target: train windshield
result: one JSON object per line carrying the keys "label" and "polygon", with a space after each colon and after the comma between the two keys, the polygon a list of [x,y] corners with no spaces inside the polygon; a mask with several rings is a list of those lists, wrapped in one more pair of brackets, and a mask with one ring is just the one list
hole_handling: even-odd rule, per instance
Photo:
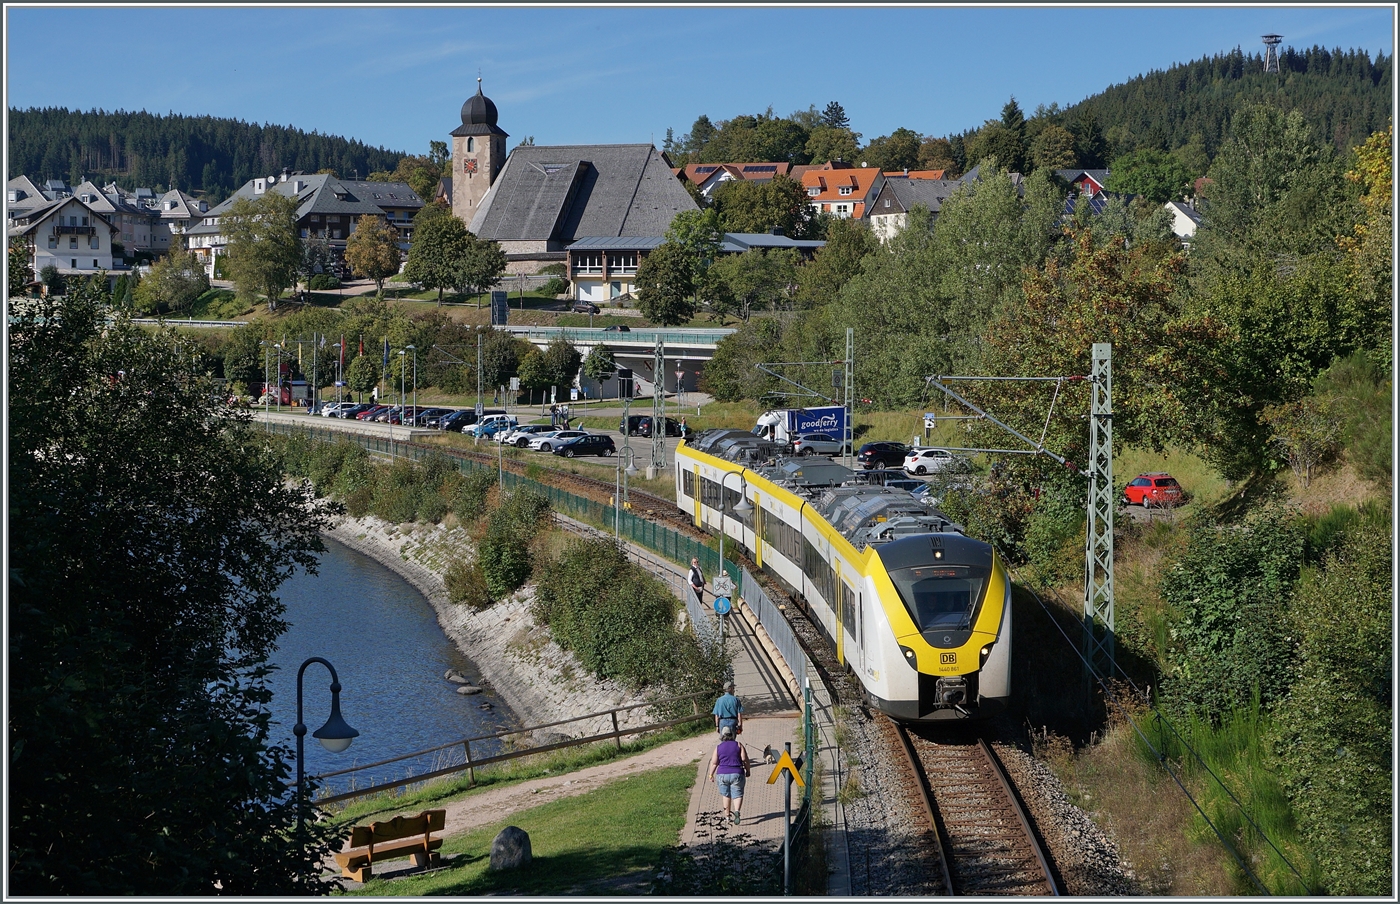
{"label": "train windshield", "polygon": [[906,607],[910,612],[921,632],[933,630],[950,630],[957,631],[970,629],[990,574],[988,567],[937,564],[912,567],[891,571],[890,576]]}

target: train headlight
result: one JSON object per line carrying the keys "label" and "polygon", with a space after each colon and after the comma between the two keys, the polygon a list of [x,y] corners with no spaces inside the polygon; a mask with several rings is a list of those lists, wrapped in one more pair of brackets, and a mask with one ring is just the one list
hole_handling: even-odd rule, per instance
{"label": "train headlight", "polygon": [[901,645],[899,647],[908,665],[917,670],[917,658],[914,649]]}
{"label": "train headlight", "polygon": [[980,657],[981,661],[985,662],[990,653],[992,648],[990,644],[981,648],[980,653]]}

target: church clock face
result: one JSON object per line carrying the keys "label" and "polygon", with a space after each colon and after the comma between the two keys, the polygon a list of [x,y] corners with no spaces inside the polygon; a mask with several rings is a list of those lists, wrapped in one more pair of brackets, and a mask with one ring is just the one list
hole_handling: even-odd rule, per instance
{"label": "church clock face", "polygon": [[468,158],[463,161],[463,171],[468,174],[475,174],[478,170],[478,164],[476,158]]}

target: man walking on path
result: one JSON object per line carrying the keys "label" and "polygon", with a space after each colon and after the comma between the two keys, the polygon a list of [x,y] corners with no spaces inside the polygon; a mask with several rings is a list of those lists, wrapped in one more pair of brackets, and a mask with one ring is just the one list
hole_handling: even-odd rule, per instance
{"label": "man walking on path", "polygon": [[688,576],[688,580],[696,595],[697,600],[703,603],[703,593],[705,584],[705,580],[697,558],[693,557],[691,562],[691,566]]}
{"label": "man walking on path", "polygon": [[742,704],[734,693],[735,685],[734,680],[728,680],[725,685],[725,693],[718,698],[713,709],[716,729],[722,734],[725,728],[731,728],[736,736],[741,731],[742,721]]}

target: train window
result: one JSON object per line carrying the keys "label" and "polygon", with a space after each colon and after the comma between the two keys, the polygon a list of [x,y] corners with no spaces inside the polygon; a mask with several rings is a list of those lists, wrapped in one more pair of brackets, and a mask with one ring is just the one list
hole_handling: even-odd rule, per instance
{"label": "train window", "polygon": [[941,565],[935,566],[919,566],[891,571],[890,576],[901,598],[921,631],[934,630],[966,630],[970,627],[980,603],[990,572],[990,568],[959,565]]}
{"label": "train window", "polygon": [[689,498],[695,498],[694,484],[695,480],[695,474],[691,471],[683,471],[683,487],[682,491],[685,496]]}

